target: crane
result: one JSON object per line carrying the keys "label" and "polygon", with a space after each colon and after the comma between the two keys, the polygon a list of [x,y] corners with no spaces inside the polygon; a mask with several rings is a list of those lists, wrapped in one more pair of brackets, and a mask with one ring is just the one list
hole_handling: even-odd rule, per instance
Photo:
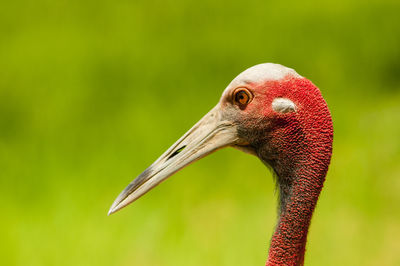
{"label": "crane", "polygon": [[213,108],[151,165],[127,186],[116,199],[109,210],[109,215],[121,209],[134,201],[173,174],[191,163],[221,148],[230,146],[256,156],[274,171],[279,193],[278,221],[271,241],[266,265],[303,265],[305,249],[310,222],[328,170],[332,152],[333,130],[331,115],[327,105],[318,88],[309,80],[301,76],[294,70],[278,64],[264,63],[249,68],[238,75],[225,89],[217,105]]}

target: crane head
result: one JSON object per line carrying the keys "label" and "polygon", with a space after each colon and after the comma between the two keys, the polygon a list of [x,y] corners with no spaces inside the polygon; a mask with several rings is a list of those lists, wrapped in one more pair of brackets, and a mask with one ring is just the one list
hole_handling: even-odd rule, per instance
{"label": "crane head", "polygon": [[110,208],[109,214],[116,212],[134,201],[166,179],[189,164],[219,149],[230,146],[259,157],[265,163],[270,165],[278,173],[287,171],[299,160],[304,160],[303,156],[313,138],[321,134],[326,135],[328,145],[325,150],[321,152],[321,160],[329,164],[332,138],[332,129],[329,111],[317,87],[291,69],[278,64],[266,63],[254,66],[239,74],[225,89],[217,105],[213,108],[199,121],[121,192]]}

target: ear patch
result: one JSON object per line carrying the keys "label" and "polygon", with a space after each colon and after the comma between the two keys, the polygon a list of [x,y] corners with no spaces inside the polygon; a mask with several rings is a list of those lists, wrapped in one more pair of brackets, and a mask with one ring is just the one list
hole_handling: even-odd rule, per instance
{"label": "ear patch", "polygon": [[295,112],[297,109],[296,105],[290,100],[286,98],[275,98],[272,103],[272,106],[273,110],[280,113],[284,113]]}

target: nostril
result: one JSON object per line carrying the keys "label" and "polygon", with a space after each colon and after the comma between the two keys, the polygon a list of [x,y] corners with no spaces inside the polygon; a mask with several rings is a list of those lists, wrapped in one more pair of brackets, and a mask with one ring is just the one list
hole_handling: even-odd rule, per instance
{"label": "nostril", "polygon": [[167,159],[168,160],[172,158],[181,152],[186,146],[185,144],[184,146],[183,146],[172,153]]}

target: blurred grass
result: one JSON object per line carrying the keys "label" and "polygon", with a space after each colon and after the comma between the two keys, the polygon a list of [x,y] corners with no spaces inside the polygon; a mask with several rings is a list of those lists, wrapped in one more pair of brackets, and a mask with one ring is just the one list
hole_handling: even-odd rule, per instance
{"label": "blurred grass", "polygon": [[105,216],[109,206],[120,191],[217,102],[222,91],[232,78],[247,67],[263,62],[276,62],[292,67],[319,86],[331,109],[335,128],[334,153],[329,174],[314,217],[307,246],[306,265],[400,265],[400,50],[399,1],[244,1],[26,1],[2,2],[0,12],[0,198],[2,209],[0,224],[0,254],[4,265],[264,265],[276,216],[274,186],[271,175],[257,159],[231,149],[220,151],[182,171],[133,205],[112,217]]}

